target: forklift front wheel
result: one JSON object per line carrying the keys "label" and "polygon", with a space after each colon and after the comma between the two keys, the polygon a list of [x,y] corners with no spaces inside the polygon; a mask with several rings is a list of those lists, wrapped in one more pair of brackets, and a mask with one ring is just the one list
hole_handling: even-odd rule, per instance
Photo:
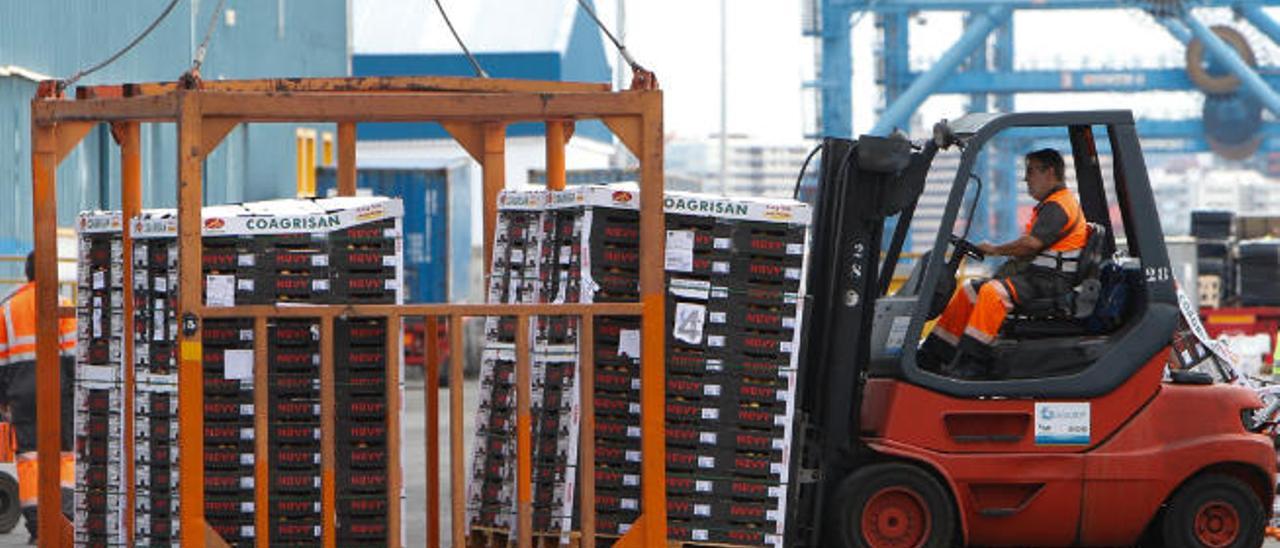
{"label": "forklift front wheel", "polygon": [[839,536],[841,545],[850,548],[911,547],[927,548],[951,546],[954,538],[955,515],[948,493],[935,478],[917,466],[900,463],[880,463],[864,467],[844,480],[837,493],[836,513],[831,522]]}
{"label": "forklift front wheel", "polygon": [[15,477],[7,472],[0,470],[0,534],[6,534],[12,531],[17,524],[21,515],[18,483]]}
{"label": "forklift front wheel", "polygon": [[1193,479],[1179,489],[1169,503],[1161,524],[1163,546],[1171,548],[1190,547],[1211,547],[1215,548],[1260,546],[1263,540],[1265,512],[1262,504],[1252,490],[1240,480],[1224,475],[1210,474]]}

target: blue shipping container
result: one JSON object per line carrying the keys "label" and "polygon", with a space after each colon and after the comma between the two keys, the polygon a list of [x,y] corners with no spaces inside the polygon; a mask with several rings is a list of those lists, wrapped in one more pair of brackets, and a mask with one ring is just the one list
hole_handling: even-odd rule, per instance
{"label": "blue shipping container", "polygon": [[[451,295],[458,297],[467,295],[469,290],[468,266],[470,261],[469,187],[450,188],[449,169],[359,169],[357,173],[357,193],[401,198],[404,204],[403,241],[406,302],[428,303],[449,301]],[[317,171],[317,193],[321,196],[331,195],[336,190],[336,169],[320,167]]]}

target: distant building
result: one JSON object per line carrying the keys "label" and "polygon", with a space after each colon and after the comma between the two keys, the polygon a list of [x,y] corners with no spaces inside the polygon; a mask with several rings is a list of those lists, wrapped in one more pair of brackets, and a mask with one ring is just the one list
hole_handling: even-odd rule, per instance
{"label": "distant building", "polygon": [[1188,234],[1190,229],[1190,211],[1197,209],[1213,209],[1230,210],[1242,215],[1255,214],[1280,214],[1280,180],[1270,179],[1254,170],[1202,168],[1178,172],[1154,171],[1150,175],[1162,226],[1166,234],[1175,235]]}
{"label": "distant building", "polygon": [[[805,159],[812,150],[812,145],[803,142],[789,143],[770,143],[733,134],[727,141],[727,194],[733,196],[791,197]],[[701,180],[701,192],[722,193],[719,178],[719,140],[713,136],[706,139],[677,139],[668,143],[665,152],[666,171],[669,177],[673,175],[688,179]],[[818,165],[813,164],[807,178],[817,178]]]}

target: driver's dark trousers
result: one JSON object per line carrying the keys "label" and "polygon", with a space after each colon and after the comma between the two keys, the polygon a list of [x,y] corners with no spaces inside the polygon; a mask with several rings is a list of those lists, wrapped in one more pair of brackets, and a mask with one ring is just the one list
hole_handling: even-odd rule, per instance
{"label": "driver's dark trousers", "polygon": [[1032,270],[1012,275],[986,279],[977,279],[964,283],[956,290],[925,343],[925,349],[945,364],[953,360],[957,349],[980,361],[990,361],[993,357],[992,346],[1008,314],[1022,301],[1060,294],[1067,287],[1062,276],[1052,271],[1038,271]]}

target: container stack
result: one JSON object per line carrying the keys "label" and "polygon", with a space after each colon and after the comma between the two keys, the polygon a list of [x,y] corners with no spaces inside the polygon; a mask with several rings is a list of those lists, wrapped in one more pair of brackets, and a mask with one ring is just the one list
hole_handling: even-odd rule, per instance
{"label": "container stack", "polygon": [[1280,278],[1276,274],[1280,269],[1280,239],[1266,238],[1261,239],[1242,241],[1238,244],[1238,274],[1241,304],[1245,306],[1280,306]]}
{"label": "container stack", "polygon": [[[740,545],[781,545],[792,420],[808,208],[793,201],[736,200],[668,192],[666,200],[666,294],[668,529],[672,540]],[[545,194],[540,254],[545,258],[534,293],[545,302],[636,302],[639,298],[640,243],[638,196],[633,187],[583,187]],[[596,321],[593,345],[595,374],[597,531],[606,536],[622,535],[640,514],[640,319],[600,317]],[[569,509],[576,494],[573,466],[580,405],[575,390],[555,394],[568,416],[568,428],[543,415],[545,423],[536,429],[534,455],[569,454],[564,483],[538,484],[542,461],[535,459],[535,504],[567,502]],[[482,368],[482,399],[508,401],[513,390],[506,372],[515,357],[502,349]],[[494,526],[509,527],[514,521],[514,508],[502,486],[513,484],[506,475],[473,498],[474,507],[496,502]],[[535,330],[535,361],[542,343],[574,356],[574,324],[547,319],[548,330]],[[547,386],[570,386],[575,375],[568,368],[540,377],[535,364],[534,405],[546,403]],[[502,279],[499,267],[510,264],[509,236],[500,220],[494,259],[494,280]],[[478,444],[477,462],[492,462],[498,449],[506,452],[500,462],[513,468],[511,446]],[[514,413],[489,411],[480,428],[509,429]],[[577,524],[542,527],[535,510],[535,532],[564,532]],[[516,201],[526,208],[538,208],[536,193],[522,193]],[[510,295],[497,290],[489,296],[495,301]],[[563,339],[544,339],[544,335],[566,333]]]}
{"label": "container stack", "polygon": [[[335,341],[321,341],[318,318],[271,319],[267,333],[256,333],[251,317],[203,321],[205,514],[212,528],[232,546],[253,546],[261,535],[274,544],[318,543],[322,529],[320,465],[320,345],[334,343],[338,458],[338,533],[343,545],[391,544],[393,537],[384,524],[390,499],[388,489],[386,364],[388,339],[384,320],[355,319],[335,322]],[[279,303],[400,303],[400,202],[381,198],[341,198],[325,200],[287,200],[203,209],[203,296],[207,307]],[[136,544],[167,544],[177,538],[177,319],[176,220],[172,211],[147,211],[129,225],[134,236],[135,356]],[[92,325],[108,330],[119,321],[123,296],[108,291],[120,263],[120,228],[120,215],[87,214],[81,218],[82,247],[82,337],[77,402],[82,474],[104,481],[79,483],[102,488],[82,498],[96,510],[105,494],[118,493],[118,507],[126,503],[121,472],[109,473],[107,465],[123,466],[106,457],[123,454],[121,400],[123,357],[108,335],[93,337]],[[266,336],[267,410],[255,408],[255,339]],[[268,439],[268,506],[256,505],[257,436]],[[98,539],[111,525],[89,513],[79,513],[76,524],[78,537]],[[267,415],[268,431],[257,432],[254,417],[259,411]],[[266,511],[270,530],[256,530],[255,519]]]}
{"label": "container stack", "polygon": [[1191,234],[1197,240],[1197,266],[1199,274],[1201,306],[1218,307],[1235,295],[1235,272],[1232,259],[1232,241],[1235,222],[1233,211],[1198,210],[1191,213]]}
{"label": "container stack", "polygon": [[129,506],[125,473],[122,357],[125,334],[123,315],[124,290],[123,243],[120,236],[121,216],[113,213],[85,213],[79,219],[79,265],[77,291],[77,355],[74,419],[77,464],[74,512],[76,545],[124,545],[127,541],[123,520],[124,509]]}

